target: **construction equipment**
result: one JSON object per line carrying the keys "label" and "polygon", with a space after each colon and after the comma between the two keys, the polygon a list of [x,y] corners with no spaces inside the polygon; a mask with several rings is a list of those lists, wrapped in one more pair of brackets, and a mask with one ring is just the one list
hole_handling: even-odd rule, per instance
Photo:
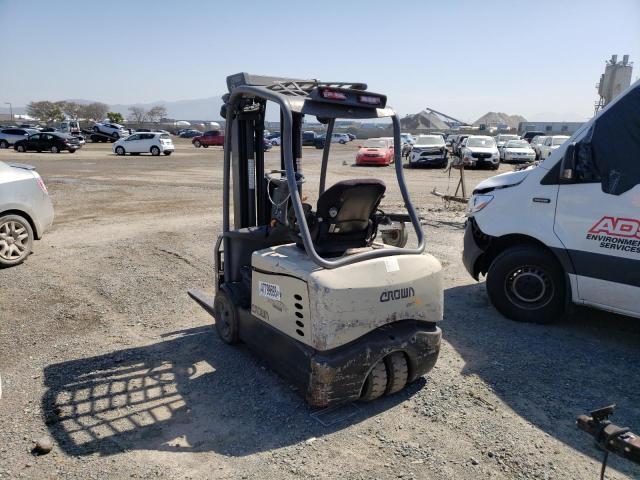
{"label": "construction equipment", "polygon": [[578,417],[576,423],[579,428],[593,436],[598,447],[605,451],[603,459],[600,478],[604,478],[609,452],[612,452],[637,464],[640,464],[640,437],[630,431],[629,427],[620,427],[610,422],[609,418],[614,412],[616,405],[615,404],[592,411],[589,415],[582,415]]}
{"label": "construction equipment", "polygon": [[[330,139],[336,119],[389,118],[393,124],[395,144],[400,145],[400,124],[394,111],[386,106],[386,96],[367,91],[366,84],[266,77],[241,73],[227,77],[228,92],[221,113],[226,120],[223,190],[223,230],[215,245],[215,302],[195,290],[188,294],[214,317],[220,339],[231,345],[241,340],[303,394],[311,405],[322,407],[360,399],[365,401],[395,393],[433,368],[440,349],[441,330],[437,325],[443,314],[442,266],[433,256],[424,254],[425,238],[405,183],[399,149],[395,150],[395,171],[407,214],[386,214],[379,209],[387,186],[377,179],[344,180],[325,189],[331,141],[324,144],[316,209],[304,202],[302,192],[306,180],[302,172],[302,124],[304,115],[311,115],[327,126],[326,136]],[[266,170],[262,143],[267,101],[280,107],[282,144],[279,170]],[[412,223],[418,246],[407,248],[404,223]],[[400,224],[395,233],[389,225]],[[378,226],[387,226],[383,235]]]}

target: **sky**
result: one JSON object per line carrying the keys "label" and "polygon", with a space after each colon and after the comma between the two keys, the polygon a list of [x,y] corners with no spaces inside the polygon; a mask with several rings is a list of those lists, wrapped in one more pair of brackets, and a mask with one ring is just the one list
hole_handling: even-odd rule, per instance
{"label": "sky", "polygon": [[640,0],[486,1],[445,0],[325,1],[320,2],[245,0],[239,2],[154,0],[97,2],[77,1],[0,0],[0,107],[7,101],[18,107],[35,100],[89,99],[113,104],[180,100],[218,96],[226,91],[225,76],[242,71],[275,76],[366,82],[370,90],[387,94],[389,104],[402,116],[429,107],[470,122],[490,110],[523,115],[529,120],[585,120],[591,116],[597,96],[595,86],[611,54],[629,54],[635,63],[633,81],[640,77]]}

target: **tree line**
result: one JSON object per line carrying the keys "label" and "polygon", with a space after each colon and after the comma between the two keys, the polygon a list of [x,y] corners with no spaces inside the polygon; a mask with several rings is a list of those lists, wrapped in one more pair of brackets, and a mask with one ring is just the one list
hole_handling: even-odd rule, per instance
{"label": "tree line", "polygon": [[[75,119],[81,118],[92,121],[101,121],[105,118],[108,118],[110,122],[117,123],[125,121],[121,113],[109,111],[109,105],[99,102],[94,102],[87,104],[82,104],[70,101],[60,101],[56,102],[46,101],[37,101],[28,103],[26,108],[27,114],[43,122],[50,123],[62,121],[66,118]],[[128,119],[136,123],[141,124],[148,121],[153,122],[159,122],[162,118],[166,117],[167,111],[163,105],[156,105],[147,110],[141,107],[133,106],[129,108],[129,112]]]}

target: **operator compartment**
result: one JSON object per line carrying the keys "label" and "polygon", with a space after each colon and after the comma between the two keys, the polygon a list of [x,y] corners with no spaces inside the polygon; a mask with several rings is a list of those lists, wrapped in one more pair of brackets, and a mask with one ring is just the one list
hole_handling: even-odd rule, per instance
{"label": "operator compartment", "polygon": [[[329,350],[348,343],[379,327],[399,320],[415,320],[429,322],[441,321],[443,314],[443,286],[441,265],[433,256],[425,254],[388,256],[355,263],[332,269],[325,269],[314,263],[304,251],[292,244],[286,244],[255,251],[252,255],[252,283],[251,310],[253,314],[289,336],[317,350]],[[390,246],[374,244],[371,248],[395,249]]]}

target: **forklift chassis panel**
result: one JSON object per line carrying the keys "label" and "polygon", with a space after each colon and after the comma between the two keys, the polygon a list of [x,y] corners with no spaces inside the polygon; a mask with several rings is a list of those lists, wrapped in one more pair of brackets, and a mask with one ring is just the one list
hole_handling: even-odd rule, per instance
{"label": "forklift chassis panel", "polygon": [[395,351],[402,351],[406,356],[409,368],[408,384],[429,372],[435,364],[440,350],[441,330],[433,323],[410,320],[404,320],[383,326],[343,346],[323,352],[318,351],[280,331],[253,315],[247,310],[239,308],[239,337],[253,352],[266,361],[269,367],[297,388],[311,406],[322,407],[358,400],[365,380],[373,365],[387,355]]}

